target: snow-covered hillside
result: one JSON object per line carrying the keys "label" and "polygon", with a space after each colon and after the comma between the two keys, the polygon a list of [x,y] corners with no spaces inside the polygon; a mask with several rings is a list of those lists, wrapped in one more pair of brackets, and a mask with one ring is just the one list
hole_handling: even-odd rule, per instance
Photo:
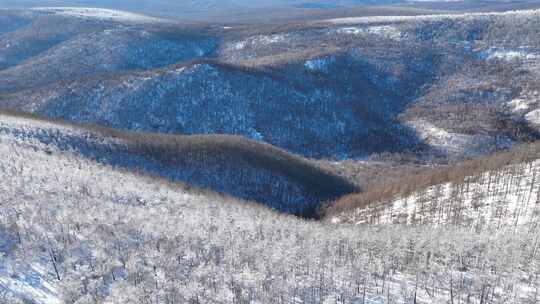
{"label": "snow-covered hillside", "polygon": [[[0,152],[4,157],[0,164],[0,173],[2,181],[0,185],[1,195],[0,212],[2,216],[0,232],[0,303],[18,303],[15,299],[24,299],[34,303],[52,304],[57,303],[65,303],[61,298],[57,274],[51,266],[51,248],[31,248],[23,255],[16,257],[11,256],[17,249],[15,244],[20,236],[14,237],[12,227],[3,225],[19,217],[11,212],[20,208],[54,208],[48,200],[53,199],[58,203],[56,210],[61,213],[67,211],[64,204],[69,201],[85,209],[83,196],[89,199],[95,195],[100,195],[99,201],[118,202],[117,216],[121,215],[122,205],[141,204],[153,201],[159,201],[159,191],[164,195],[175,192],[175,196],[168,196],[168,200],[173,201],[177,208],[188,202],[195,203],[212,200],[199,194],[191,194],[185,191],[182,186],[171,186],[159,181],[146,183],[149,179],[130,175],[89,161],[74,152],[61,151],[53,145],[47,145],[34,138],[18,139],[0,131]],[[11,119],[11,123],[17,124],[20,129],[32,128],[28,121]],[[25,230],[37,228],[37,223],[31,220],[17,233],[26,234]],[[42,231],[43,241],[56,242],[54,233]],[[67,127],[56,130],[73,135],[83,135],[78,131]],[[41,127],[45,128],[55,126],[55,124],[42,123]],[[40,197],[43,204],[34,205],[33,201]],[[2,116],[2,128],[5,128],[7,118]],[[133,196],[133,190],[143,196]],[[80,212],[78,216],[83,216],[85,212]],[[228,199],[222,198],[223,204]]]}
{"label": "snow-covered hillside", "polygon": [[0,71],[0,91],[10,91],[26,89],[65,80],[69,80],[96,75],[101,75],[109,73],[117,73],[122,71],[156,69],[180,62],[210,56],[216,47],[216,38],[200,35],[187,35],[183,37],[181,33],[174,37],[167,37],[167,33],[154,32],[149,30],[121,27],[123,28],[111,28],[87,34],[80,34],[41,53],[16,66]]}
{"label": "snow-covered hillside", "polygon": [[[396,150],[416,145],[415,137],[391,119],[400,107],[401,100],[389,93],[381,96],[377,89],[365,75],[335,75],[337,79],[355,77],[354,83],[346,84],[347,88],[319,85],[317,72],[311,73],[309,66],[294,67],[299,75],[292,74],[287,78],[276,77],[271,73],[253,71],[226,65],[211,63],[201,63],[187,66],[175,66],[156,71],[94,79],[87,79],[46,87],[42,87],[7,96],[2,103],[6,107],[71,121],[98,124],[116,128],[178,134],[234,134],[269,143],[296,153],[312,157],[329,157],[341,159],[361,156],[393,146]],[[343,57],[327,67],[328,73],[333,74],[345,66],[356,62]]]}
{"label": "snow-covered hillside", "polygon": [[[75,18],[70,18],[59,16],[46,16],[40,17],[30,14],[21,18],[8,13],[5,17],[13,25],[9,27],[1,25],[7,31],[0,35],[0,70],[15,66],[28,59],[33,58],[55,46],[79,35],[83,35],[97,31],[101,31],[106,28],[105,24],[97,22],[84,22]],[[20,18],[18,22],[14,22],[12,18]]]}
{"label": "snow-covered hillside", "polygon": [[429,145],[436,153],[452,157],[456,157],[485,155],[498,149],[510,147],[513,143],[509,138],[494,138],[487,135],[479,134],[464,134],[449,132],[435,126],[429,122],[422,120],[415,120],[413,121],[408,121],[407,125],[413,129],[421,141]]}
{"label": "snow-covered hillside", "polygon": [[129,12],[116,10],[97,8],[71,7],[36,7],[32,9],[37,12],[53,14],[62,16],[66,16],[87,19],[95,19],[107,21],[125,22],[134,23],[151,23],[166,22],[166,20],[162,19]]}
{"label": "snow-covered hillside", "polygon": [[[0,138],[0,202],[0,252],[0,303],[55,303],[90,302],[119,304],[146,301],[153,303],[187,303],[191,302],[212,303],[290,303],[446,303],[453,301],[480,303],[489,299],[494,303],[535,303],[538,299],[538,227],[507,227],[479,232],[453,227],[420,226],[416,227],[391,226],[372,228],[304,221],[217,195],[190,190],[183,186],[149,178],[95,163],[73,150],[62,150],[27,136],[18,137],[2,131]],[[21,129],[28,128],[28,121],[12,118],[11,125],[18,124]],[[42,127],[51,126],[42,122]]]}
{"label": "snow-covered hillside", "polygon": [[338,214],[332,218],[333,223],[346,222],[358,224],[388,224],[431,225],[435,226],[446,225],[457,225],[469,227],[479,230],[486,229],[500,229],[504,227],[515,227],[515,229],[529,229],[536,226],[540,218],[540,159],[527,162],[509,165],[499,169],[490,170],[480,174],[468,177],[463,181],[438,184],[425,189],[420,189],[409,195],[403,196],[399,193],[395,194],[393,199],[386,201],[379,201],[365,202],[364,206]]}
{"label": "snow-covered hillside", "polygon": [[43,144],[49,146],[51,150],[72,151],[101,163],[116,167],[149,174],[171,180],[184,182],[197,187],[231,195],[239,198],[264,204],[279,211],[307,217],[315,217],[318,208],[321,203],[358,190],[344,179],[320,168],[311,162],[271,146],[237,137],[227,136],[168,137],[155,134],[144,134],[124,133],[112,130],[67,126],[60,123],[50,123],[30,118],[0,113],[0,134],[10,137],[22,142]]}
{"label": "snow-covered hillside", "polygon": [[539,76],[540,57],[536,56],[540,45],[531,29],[540,26],[539,11],[441,16],[367,18],[356,20],[285,25],[277,27],[259,25],[253,28],[245,26],[185,26],[157,23],[131,24],[96,18],[81,18],[59,11],[47,13],[32,11],[27,22],[0,36],[0,107],[78,122],[92,123],[122,129],[181,134],[233,134],[272,144],[309,157],[335,159],[362,158],[375,153],[416,152],[435,154],[442,158],[457,159],[505,148],[512,144],[538,138],[538,104],[530,99],[527,111],[513,111],[512,102],[532,96]]}

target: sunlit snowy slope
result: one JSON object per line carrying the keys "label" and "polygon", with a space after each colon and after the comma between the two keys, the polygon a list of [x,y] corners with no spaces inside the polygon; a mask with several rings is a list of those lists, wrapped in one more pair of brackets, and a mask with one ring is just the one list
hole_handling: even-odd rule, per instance
{"label": "sunlit snowy slope", "polygon": [[[418,189],[411,193],[404,187],[399,190],[393,190],[392,184],[387,185],[388,193],[394,194],[385,194],[381,192],[380,196],[389,196],[393,198],[381,200],[371,200],[360,196],[347,198],[360,207],[339,214],[333,218],[333,222],[348,222],[358,224],[399,224],[418,225],[427,224],[436,226],[445,225],[457,225],[475,228],[479,230],[506,227],[535,227],[540,219],[540,160],[536,159],[538,155],[538,146],[533,145],[522,149],[526,152],[536,156],[529,160],[500,167],[445,183],[436,184],[425,189]],[[498,159],[494,157],[491,162],[496,163]],[[465,164],[460,170],[468,170]],[[430,180],[428,174],[424,180]],[[414,183],[414,177],[409,180]],[[433,179],[438,178],[432,174]],[[410,183],[404,180],[404,184]]]}
{"label": "sunlit snowy slope", "polygon": [[[0,136],[0,223],[0,303],[131,303],[151,299],[157,303],[186,303],[199,301],[204,303],[273,302],[316,303],[444,303],[470,300],[479,303],[488,298],[494,303],[535,303],[538,299],[538,227],[503,226],[476,232],[468,228],[425,226],[412,227],[398,226],[364,227],[305,221],[218,195],[190,190],[185,187],[115,169],[87,159],[76,151],[58,149],[35,138],[2,132]],[[10,123],[23,130],[30,127],[24,119],[11,118]],[[56,125],[41,121],[41,128],[49,128]]]}

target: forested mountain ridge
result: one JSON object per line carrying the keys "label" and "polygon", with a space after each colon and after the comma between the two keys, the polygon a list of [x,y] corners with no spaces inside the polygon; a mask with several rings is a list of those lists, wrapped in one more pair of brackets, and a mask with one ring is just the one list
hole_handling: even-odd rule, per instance
{"label": "forested mountain ridge", "polygon": [[[0,71],[0,107],[78,122],[92,123],[116,128],[178,134],[234,134],[269,143],[305,156],[340,160],[365,157],[373,153],[402,152],[456,159],[489,153],[522,142],[539,138],[537,92],[534,88],[538,78],[539,41],[532,31],[540,22],[538,11],[412,17],[374,17],[324,20],[316,22],[276,26],[196,26],[154,21],[143,23],[92,16],[81,18],[76,14],[53,13],[29,17],[29,23],[0,36],[0,60],[4,60],[6,67]],[[61,30],[59,20],[68,20],[73,32]]]}
{"label": "forested mountain ridge", "polygon": [[428,169],[415,175],[405,175],[367,190],[362,193],[345,197],[333,204],[327,218],[334,222],[348,222],[358,224],[434,225],[450,226],[455,225],[469,227],[478,231],[485,229],[499,229],[504,226],[526,229],[534,229],[538,222],[540,213],[540,185],[538,181],[540,170],[540,146],[536,143],[516,147],[508,151],[486,157],[471,160],[448,167]]}
{"label": "forested mountain ridge", "polygon": [[243,199],[258,202],[280,211],[306,217],[317,217],[319,208],[322,203],[359,190],[345,179],[318,167],[315,163],[266,144],[256,142],[233,136],[169,136],[147,133],[129,133],[98,127],[88,127],[41,120],[14,113],[0,113],[0,133],[31,145],[35,142],[47,146],[51,153],[71,151],[103,164],[160,177],[170,180],[183,182],[190,185],[231,195]]}

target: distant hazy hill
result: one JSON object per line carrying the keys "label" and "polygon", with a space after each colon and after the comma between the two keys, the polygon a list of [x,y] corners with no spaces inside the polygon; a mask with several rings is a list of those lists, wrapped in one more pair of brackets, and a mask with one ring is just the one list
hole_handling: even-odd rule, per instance
{"label": "distant hazy hill", "polygon": [[244,20],[259,21],[313,18],[313,16],[326,14],[340,16],[359,14],[376,15],[377,9],[379,14],[388,14],[392,15],[422,13],[429,11],[467,10],[487,10],[492,9],[506,10],[514,8],[525,8],[539,6],[533,1],[521,1],[517,3],[509,3],[503,0],[483,1],[468,0],[460,1],[435,0],[431,1],[401,0],[260,0],[256,1],[238,0],[219,1],[215,0],[188,0],[182,1],[160,0],[117,0],[113,1],[105,0],[1,0],[0,8],[20,8],[53,6],[58,7],[96,7],[130,11],[154,15],[167,16],[182,20],[202,20],[206,21],[227,20]]}
{"label": "distant hazy hill", "polygon": [[[269,8],[277,9],[290,8],[333,8],[341,6],[344,4],[354,4],[373,3],[373,1],[365,0],[367,1],[307,0],[260,0],[256,1],[238,0],[229,0],[225,1],[211,0],[193,0],[179,1],[157,0],[153,1],[147,0],[138,1],[124,0],[117,0],[113,1],[105,0],[46,0],[42,1],[38,0],[1,0],[0,7],[15,7],[20,8],[36,6],[42,7],[51,6],[63,6],[68,7],[72,6],[83,7],[98,7],[133,11],[173,16],[192,19],[202,16],[221,15],[243,13],[254,9]],[[391,1],[377,1],[380,4],[387,3]]]}

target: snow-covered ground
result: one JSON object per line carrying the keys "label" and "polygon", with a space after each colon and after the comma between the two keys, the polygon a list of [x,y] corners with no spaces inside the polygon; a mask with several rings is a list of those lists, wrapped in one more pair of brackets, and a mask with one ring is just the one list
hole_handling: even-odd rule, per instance
{"label": "snow-covered ground", "polygon": [[535,91],[524,93],[507,103],[507,106],[511,112],[518,115],[522,115],[523,119],[527,122],[529,126],[535,129],[540,130],[540,92]]}
{"label": "snow-covered ground", "polygon": [[[31,303],[44,304],[59,304],[64,303],[60,300],[56,284],[57,281],[53,272],[49,269],[46,261],[37,262],[28,264],[24,261],[20,261],[16,259],[0,258],[0,293],[8,291],[13,294],[16,298],[31,301]],[[3,300],[0,296],[0,302]]]}
{"label": "snow-covered ground", "polygon": [[164,22],[166,19],[157,18],[134,13],[123,11],[99,8],[68,7],[36,7],[32,9],[38,12],[54,14],[58,15],[89,19],[96,19],[119,22],[140,23],[149,23]]}
{"label": "snow-covered ground", "polygon": [[487,135],[476,134],[472,135],[450,132],[440,128],[424,120],[416,120],[407,122],[407,125],[413,129],[417,134],[420,140],[429,145],[437,151],[452,157],[459,157],[485,154],[497,148],[510,146],[513,143],[509,140],[503,141],[499,141]]}
{"label": "snow-covered ground", "polygon": [[525,115],[525,119],[532,125],[535,127],[540,128],[540,109],[537,109],[530,112]]}
{"label": "snow-covered ground", "polygon": [[309,70],[313,71],[326,72],[329,66],[334,62],[335,62],[335,57],[331,56],[327,56],[327,57],[316,58],[308,60],[304,63],[304,66]]}
{"label": "snow-covered ground", "polygon": [[537,101],[538,100],[523,98],[519,97],[514,99],[509,102],[508,103],[508,107],[509,106],[512,112],[519,112],[529,110],[532,104],[536,103]]}
{"label": "snow-covered ground", "polygon": [[226,45],[225,44],[225,48],[229,50],[237,51],[245,49],[247,47],[254,47],[269,46],[273,44],[281,43],[285,42],[289,38],[287,34],[274,34],[272,35],[260,35],[249,37],[243,40],[233,42]]}
{"label": "snow-covered ground", "polygon": [[337,29],[336,32],[340,34],[362,35],[369,34],[378,35],[390,39],[397,40],[401,39],[402,32],[395,26],[387,25],[382,25],[380,26],[354,27],[342,27]]}
{"label": "snow-covered ground", "polygon": [[481,56],[487,60],[491,60],[496,59],[509,61],[520,60],[527,62],[540,60],[540,55],[537,51],[527,47],[513,48],[512,49],[496,47],[492,47],[482,52],[481,51]]}

